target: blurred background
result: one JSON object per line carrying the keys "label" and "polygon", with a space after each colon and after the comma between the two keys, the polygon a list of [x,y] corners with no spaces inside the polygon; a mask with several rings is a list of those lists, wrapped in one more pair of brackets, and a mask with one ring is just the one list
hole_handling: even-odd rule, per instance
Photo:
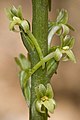
{"label": "blurred background", "polygon": [[[16,56],[18,56],[19,53],[23,53],[25,54],[27,53],[20,39],[20,35],[18,33],[10,32],[8,26],[9,28],[9,22],[5,14],[4,9],[10,6],[15,5],[16,7],[19,5],[21,5],[23,9],[23,13],[25,18],[27,18],[31,23],[32,17],[31,0],[0,0],[0,120],[28,120],[29,115],[28,114],[28,108],[25,101],[23,96],[21,90],[18,77],[18,69],[14,60],[15,55]],[[75,32],[71,32],[71,34],[75,36],[76,40],[75,45],[73,50],[76,56],[77,63],[75,64],[71,62],[61,62],[58,69],[58,74],[53,76],[51,82],[53,86],[53,88],[55,92],[55,97],[57,104],[56,109],[54,113],[49,120],[80,120],[80,65],[80,37],[80,0],[52,0],[52,10],[49,14],[49,19],[53,20],[56,16],[56,10],[59,9],[64,8],[68,10],[69,14],[69,22],[76,30]]]}

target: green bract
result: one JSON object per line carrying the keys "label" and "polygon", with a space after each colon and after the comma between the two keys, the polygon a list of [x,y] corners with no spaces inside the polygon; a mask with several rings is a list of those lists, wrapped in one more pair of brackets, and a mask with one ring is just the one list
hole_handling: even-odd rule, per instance
{"label": "green bract", "polygon": [[18,56],[20,57],[15,57],[15,60],[17,64],[18,64],[21,69],[22,70],[26,70],[31,68],[31,64],[28,56],[27,59],[22,53]]}
{"label": "green bract", "polygon": [[19,76],[20,82],[20,83],[22,90],[24,96],[29,106],[30,102],[30,82],[29,84],[30,80],[31,68],[31,64],[29,59],[27,56],[27,58],[22,54],[20,54],[19,57],[15,57],[15,60],[16,62],[20,68]]}
{"label": "green bract", "polygon": [[54,99],[53,98],[54,96],[52,88],[50,84],[49,85],[48,83],[46,88],[43,84],[41,84],[35,88],[36,96],[37,96],[36,103],[36,107],[37,111],[41,113],[45,113],[45,111],[46,113],[45,108],[50,112],[53,113],[55,108],[55,106],[56,104]]}

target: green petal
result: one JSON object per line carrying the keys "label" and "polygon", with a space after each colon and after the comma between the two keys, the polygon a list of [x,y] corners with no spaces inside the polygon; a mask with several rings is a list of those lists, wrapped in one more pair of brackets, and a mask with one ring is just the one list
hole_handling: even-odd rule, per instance
{"label": "green petal", "polygon": [[68,61],[69,59],[67,55],[66,54],[63,58],[62,56],[62,61]]}
{"label": "green petal", "polygon": [[46,90],[45,86],[42,84],[40,84],[39,87],[39,92],[41,96],[41,97],[45,96]]}
{"label": "green petal", "polygon": [[56,61],[60,61],[61,57],[62,57],[62,53],[60,49],[58,47],[54,53],[54,58]]}
{"label": "green petal", "polygon": [[55,108],[56,103],[55,102],[53,99],[49,99],[49,100],[42,103],[47,109],[49,112],[53,113]]}
{"label": "green petal", "polygon": [[41,113],[45,113],[46,112],[42,110],[42,102],[40,101],[36,101],[36,107],[37,111]]}
{"label": "green petal", "polygon": [[18,6],[18,12],[17,10],[18,14],[18,17],[22,20],[23,20],[22,11],[22,7],[20,6]]}
{"label": "green petal", "polygon": [[51,41],[54,35],[60,28],[60,26],[53,26],[51,30],[49,31],[48,38],[48,45],[52,44],[51,43]]}
{"label": "green petal", "polygon": [[70,35],[66,35],[62,40],[62,46],[65,47],[63,46],[68,46],[70,44],[68,44],[70,40]]}
{"label": "green petal", "polygon": [[75,64],[76,62],[76,60],[74,55],[72,51],[70,50],[66,50],[64,51],[63,49],[63,53],[66,53],[70,60],[74,62]]}
{"label": "green petal", "polygon": [[25,20],[24,19],[21,23],[21,25],[23,29],[25,32],[26,34],[28,29],[29,31],[29,25],[27,21]]}
{"label": "green petal", "polygon": [[52,21],[48,21],[48,34],[52,28],[52,27],[56,25],[56,23]]}
{"label": "green petal", "polygon": [[74,45],[75,40],[72,36],[71,38],[70,35],[66,35],[63,39],[62,42],[63,40],[62,46],[64,47],[65,46],[69,46],[70,49],[72,49]]}
{"label": "green petal", "polygon": [[16,8],[15,7],[14,5],[11,9],[11,11],[14,15],[14,16],[18,17],[18,12]]}
{"label": "green petal", "polygon": [[22,65],[18,57],[16,57],[14,58],[16,63],[20,68],[20,69],[24,69],[22,67]]}
{"label": "green petal", "polygon": [[75,40],[76,39],[72,37],[70,40],[69,47],[71,50],[73,48]]}
{"label": "green petal", "polygon": [[46,96],[49,98],[53,98],[54,95],[53,94],[52,86],[48,83],[47,85]]}
{"label": "green petal", "polygon": [[44,85],[42,84],[38,85],[40,86],[35,87],[35,92],[37,96],[37,100],[38,98],[39,100],[43,97],[44,97],[46,93],[46,89]]}
{"label": "green petal", "polygon": [[62,24],[61,24],[63,31],[62,29],[62,33],[64,36],[68,34],[69,33],[69,29],[66,25]]}
{"label": "green petal", "polygon": [[10,30],[13,30],[15,26],[16,25],[20,25],[21,21],[20,18],[19,18],[15,16],[13,17],[13,21],[11,21],[9,26]]}
{"label": "green petal", "polygon": [[6,10],[5,8],[5,12],[9,20],[12,21],[14,16],[15,15],[11,12],[11,8],[7,8]]}
{"label": "green petal", "polygon": [[66,24],[69,28],[70,30],[75,31],[75,30],[70,24]]}
{"label": "green petal", "polygon": [[62,23],[65,24],[68,22],[68,14],[67,10],[61,9],[61,10],[58,15],[56,22],[58,23]]}

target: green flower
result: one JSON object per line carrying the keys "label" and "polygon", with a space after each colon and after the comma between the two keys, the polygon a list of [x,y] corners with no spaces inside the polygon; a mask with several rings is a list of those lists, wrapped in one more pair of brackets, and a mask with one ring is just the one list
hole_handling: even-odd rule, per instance
{"label": "green flower", "polygon": [[12,21],[14,16],[20,18],[22,20],[23,20],[22,11],[22,10],[21,6],[18,6],[18,8],[15,8],[15,6],[10,7],[12,8],[8,8],[4,11],[6,11],[6,15],[7,15],[10,21]]}
{"label": "green flower", "polygon": [[69,35],[65,35],[67,36],[62,37],[61,42],[62,40],[62,44],[61,48],[62,50],[61,51],[63,55],[62,60],[65,61],[71,60],[72,61],[75,63],[76,63],[76,60],[74,55],[72,51],[72,49],[74,45],[75,39]]}
{"label": "green flower", "polygon": [[50,49],[50,45],[53,37],[56,33],[58,36],[64,36],[68,34],[70,30],[70,29],[74,31],[74,28],[68,24],[68,14],[67,10],[61,9],[61,11],[59,11],[58,15],[54,23],[53,20],[51,23],[49,20],[48,25],[48,44]]}
{"label": "green flower", "polygon": [[41,84],[37,87],[35,88],[36,96],[37,96],[36,103],[36,107],[37,111],[41,113],[45,113],[46,112],[46,108],[50,113],[53,113],[55,108],[55,106],[56,104],[54,99],[53,98],[54,96],[52,88],[50,84],[48,82],[47,87],[47,88],[42,84]]}
{"label": "green flower", "polygon": [[17,31],[15,28],[15,25],[17,25],[22,28],[25,32],[25,34],[28,29],[29,31],[29,25],[28,21],[24,20],[22,14],[22,9],[20,5],[17,9],[13,6],[14,7],[12,7],[8,9],[6,9],[6,13],[10,21],[10,25],[9,26],[10,30]]}

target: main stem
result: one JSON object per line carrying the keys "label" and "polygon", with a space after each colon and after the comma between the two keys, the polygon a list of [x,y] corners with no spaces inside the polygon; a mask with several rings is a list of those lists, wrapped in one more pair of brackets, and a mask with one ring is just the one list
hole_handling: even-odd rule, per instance
{"label": "main stem", "polygon": [[[46,56],[48,52],[48,40],[47,42],[48,34],[48,0],[32,0],[32,9],[33,7],[32,11],[33,13],[32,26],[32,30],[33,34],[38,41],[37,41],[42,51],[44,57],[45,56]],[[35,87],[39,85],[39,84],[43,84],[46,85],[49,81],[49,79],[46,74],[47,72],[46,73],[46,68],[44,69],[42,69],[42,65],[32,76],[31,81],[31,94],[30,109],[30,116],[29,120],[47,120],[47,110],[45,114],[40,114],[40,113],[36,111],[35,106],[36,105],[33,105],[34,102],[36,98],[35,91]],[[37,64],[40,60],[39,56],[36,50],[36,48],[30,55],[32,66],[32,67],[36,66],[34,65]]]}

